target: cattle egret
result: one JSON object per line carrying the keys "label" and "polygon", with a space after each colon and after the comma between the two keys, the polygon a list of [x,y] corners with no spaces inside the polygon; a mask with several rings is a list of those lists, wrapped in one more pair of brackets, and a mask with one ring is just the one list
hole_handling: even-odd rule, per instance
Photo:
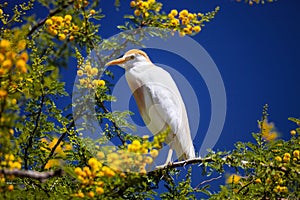
{"label": "cattle egret", "polygon": [[174,81],[169,73],[160,67],[153,64],[145,52],[136,49],[132,49],[125,53],[123,57],[111,61],[106,64],[106,66],[117,65],[125,69],[125,77],[132,92],[141,116],[149,130],[154,134],[156,134],[164,130],[168,127],[170,127],[170,131],[165,141],[170,147],[166,161],[166,164],[170,163],[174,149],[179,160],[183,160],[190,159],[195,157],[195,152],[191,138],[189,124],[185,106],[179,91]]}

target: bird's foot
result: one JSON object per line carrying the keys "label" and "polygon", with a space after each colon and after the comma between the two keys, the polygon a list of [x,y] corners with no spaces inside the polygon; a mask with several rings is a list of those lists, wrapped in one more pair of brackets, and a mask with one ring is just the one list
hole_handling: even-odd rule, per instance
{"label": "bird's foot", "polygon": [[173,164],[174,163],[170,161],[168,162],[164,163],[166,164],[160,165],[155,167],[155,169],[162,169],[167,167]]}

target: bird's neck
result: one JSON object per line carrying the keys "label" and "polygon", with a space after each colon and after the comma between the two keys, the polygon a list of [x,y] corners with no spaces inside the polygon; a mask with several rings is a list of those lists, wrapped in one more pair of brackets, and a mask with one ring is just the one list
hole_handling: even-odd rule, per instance
{"label": "bird's neck", "polygon": [[126,71],[130,71],[132,70],[136,72],[142,72],[149,68],[150,67],[154,65],[150,62],[146,61],[138,61],[140,62],[136,62],[129,64],[131,65],[126,66]]}

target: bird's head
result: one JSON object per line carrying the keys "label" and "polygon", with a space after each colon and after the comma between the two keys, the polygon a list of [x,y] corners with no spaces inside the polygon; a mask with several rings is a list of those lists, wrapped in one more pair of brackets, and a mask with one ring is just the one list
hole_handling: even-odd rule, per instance
{"label": "bird's head", "polygon": [[142,65],[152,63],[151,61],[145,52],[141,50],[136,49],[132,49],[132,50],[127,51],[121,58],[113,60],[105,64],[107,65],[104,66],[118,65],[123,68],[127,69],[135,66],[136,65]]}

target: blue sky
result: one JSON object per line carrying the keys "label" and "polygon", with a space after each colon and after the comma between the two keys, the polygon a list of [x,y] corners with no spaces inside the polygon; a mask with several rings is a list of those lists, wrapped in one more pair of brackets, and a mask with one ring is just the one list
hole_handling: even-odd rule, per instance
{"label": "blue sky", "polygon": [[[230,150],[236,141],[246,141],[251,139],[251,132],[258,131],[257,122],[261,117],[262,109],[265,103],[269,104],[269,121],[273,121],[284,139],[289,137],[289,130],[295,127],[293,123],[288,121],[288,116],[299,117],[300,108],[299,104],[300,96],[297,89],[297,81],[299,76],[300,36],[299,26],[300,18],[297,9],[300,4],[297,0],[281,1],[269,4],[252,6],[231,1],[218,0],[206,1],[184,1],[174,0],[171,4],[166,1],[162,1],[164,10],[168,13],[172,8],[187,9],[192,12],[205,12],[213,10],[215,6],[221,6],[220,11],[212,21],[206,25],[200,33],[192,38],[204,47],[216,64],[224,82],[227,98],[227,108],[226,119],[223,131],[218,143],[215,148]],[[100,33],[105,37],[109,37],[120,32],[114,25],[122,24],[122,15],[131,11],[126,8],[125,3],[121,4],[120,10],[116,11],[111,4],[103,4],[103,11],[107,16],[102,22]],[[208,93],[204,83],[200,81],[199,93],[204,97],[200,98],[201,118],[207,129],[210,114]],[[145,50],[154,62],[164,63],[181,71],[187,66],[179,66],[179,61],[170,57],[164,52],[158,52]],[[115,68],[116,77],[122,76],[123,70]],[[186,76],[189,76],[184,69],[182,73]],[[200,129],[206,130],[200,125]],[[191,72],[191,82],[193,76]]]}
{"label": "blue sky", "polygon": [[[225,87],[227,99],[227,108],[225,124],[221,135],[214,149],[231,150],[235,142],[251,140],[251,133],[258,131],[257,122],[261,117],[262,109],[265,103],[269,104],[269,121],[274,122],[282,138],[288,139],[290,130],[296,127],[287,117],[300,117],[300,98],[299,89],[300,59],[300,25],[299,0],[279,0],[274,3],[262,5],[249,6],[243,3],[239,3],[229,0],[191,0],[185,1],[175,0],[169,1],[163,0],[163,10],[167,12],[174,8],[179,10],[187,9],[191,12],[207,12],[212,10],[217,6],[221,7],[220,11],[212,21],[205,26],[199,34],[192,38],[201,44],[215,62],[221,75]],[[196,78],[188,63],[182,59],[168,53],[156,50],[146,50],[153,62],[158,62],[174,68],[182,73],[191,83],[197,92],[201,114],[201,119],[198,133],[194,143],[197,150],[198,149],[204,134],[208,127],[211,115],[209,94],[205,83],[201,77]],[[124,23],[123,15],[132,12],[127,3],[121,1],[121,6],[117,11],[113,5],[113,1],[101,1],[102,8],[106,18],[100,21],[101,25],[99,32],[105,39],[120,32],[116,27]],[[71,93],[76,74],[76,66],[63,70],[62,79],[67,82],[67,87]],[[112,69],[117,79],[123,75],[124,71],[119,68]],[[193,174],[193,185],[197,185],[203,178]],[[137,112],[134,102],[132,100],[130,107],[133,111]],[[37,8],[34,12],[38,16],[45,16]],[[140,123],[138,115],[134,117],[135,122]]]}

